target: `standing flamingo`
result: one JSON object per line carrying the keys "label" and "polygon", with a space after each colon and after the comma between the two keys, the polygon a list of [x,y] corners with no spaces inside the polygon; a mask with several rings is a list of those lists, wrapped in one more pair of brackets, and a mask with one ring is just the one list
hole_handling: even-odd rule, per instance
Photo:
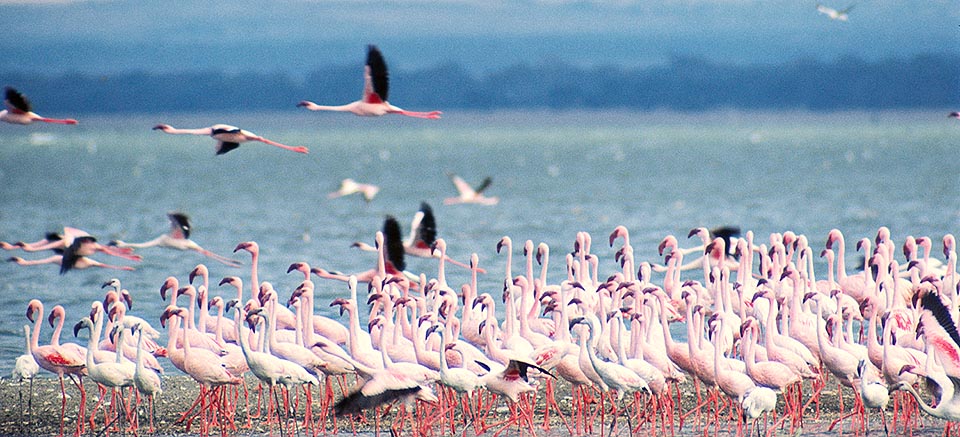
{"label": "standing flamingo", "polygon": [[33,381],[34,377],[40,370],[39,365],[33,356],[30,340],[30,325],[24,325],[25,353],[16,359],[14,368],[12,372],[12,377],[18,381],[18,395],[20,407],[20,414],[23,415],[22,386],[24,380],[29,380],[29,391],[28,410],[32,417]]}
{"label": "standing flamingo", "polygon": [[380,50],[374,45],[368,45],[368,50],[364,78],[364,86],[362,99],[348,104],[337,106],[322,106],[310,101],[303,100],[296,106],[305,108],[314,111],[332,111],[349,112],[359,116],[382,116],[388,114],[398,114],[412,117],[430,119],[439,119],[442,113],[440,111],[420,112],[407,111],[388,103],[389,79],[387,66]]}
{"label": "standing flamingo", "polygon": [[58,124],[75,125],[79,122],[73,119],[58,119],[42,117],[32,111],[32,106],[27,97],[8,85],[5,89],[5,95],[4,102],[6,109],[0,111],[0,121],[14,124],[27,125],[37,121]]}
{"label": "standing flamingo", "polygon": [[[60,436],[62,436],[66,404],[66,394],[63,379],[63,375],[68,375],[80,391],[81,395],[80,409],[78,414],[77,427],[77,435],[83,432],[84,416],[84,407],[86,403],[86,393],[83,387],[82,378],[87,372],[85,363],[86,353],[81,354],[74,350],[55,344],[40,346],[38,342],[42,323],[43,305],[39,300],[33,299],[28,304],[26,315],[27,319],[34,323],[33,333],[30,340],[32,353],[39,366],[45,370],[58,375],[61,391],[61,399]],[[79,382],[73,379],[73,375],[79,377]]]}
{"label": "standing flamingo", "polygon": [[[98,338],[100,334],[99,329],[89,317],[83,317],[74,327],[74,336],[78,335],[80,329],[87,328],[89,335],[86,359],[86,367],[91,379],[103,386],[110,388],[116,395],[116,389],[133,386],[134,382],[135,365],[130,362],[119,362],[120,352],[117,352],[117,362],[109,362],[96,363],[92,351],[97,349]],[[125,412],[118,412],[118,418],[122,418]],[[122,394],[120,400],[122,407]],[[105,426],[109,428],[109,423]]]}
{"label": "standing flamingo", "polygon": [[217,155],[221,155],[238,148],[240,144],[250,141],[258,141],[269,145],[304,154],[310,153],[308,149],[302,146],[288,146],[265,138],[234,126],[223,124],[216,124],[212,126],[204,128],[188,129],[179,129],[167,124],[160,124],[153,127],[153,130],[160,130],[169,134],[181,134],[204,135],[210,136],[218,141],[215,150]]}
{"label": "standing flamingo", "polygon": [[140,324],[135,324],[132,329],[137,335],[136,362],[134,377],[134,383],[139,393],[144,395],[148,398],[150,414],[150,432],[154,432],[154,425],[155,407],[154,403],[156,395],[162,394],[161,381],[159,375],[155,372],[146,368],[143,361],[143,334],[144,330]]}

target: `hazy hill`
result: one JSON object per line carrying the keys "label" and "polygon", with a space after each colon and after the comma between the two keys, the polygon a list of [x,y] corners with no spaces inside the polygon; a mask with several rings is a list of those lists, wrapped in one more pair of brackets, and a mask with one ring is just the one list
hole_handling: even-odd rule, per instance
{"label": "hazy hill", "polygon": [[[941,108],[957,106],[960,99],[960,55],[936,54],[872,61],[846,56],[835,61],[799,60],[781,64],[727,65],[689,57],[677,57],[664,65],[645,67],[577,67],[559,62],[522,63],[484,73],[473,73],[453,62],[426,69],[392,71],[391,101],[406,108],[475,109],[542,108],[568,109],[583,108],[669,109],[687,111],[727,108],[776,110],[781,109],[819,110]],[[295,110],[295,104],[302,99],[331,104],[344,103],[358,99],[362,88],[362,67],[351,65],[317,69],[298,79],[287,73],[202,71],[179,73],[153,73],[142,71],[106,74],[69,73],[50,75],[27,71],[0,71],[0,84],[15,86],[46,108],[54,107],[63,112],[134,112],[220,110],[235,111],[260,110]]]}

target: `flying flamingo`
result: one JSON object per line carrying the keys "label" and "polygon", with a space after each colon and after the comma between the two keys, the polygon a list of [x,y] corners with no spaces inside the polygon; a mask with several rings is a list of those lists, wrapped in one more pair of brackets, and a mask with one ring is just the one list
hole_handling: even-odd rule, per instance
{"label": "flying flamingo", "polygon": [[78,122],[73,119],[58,119],[42,117],[32,111],[32,106],[27,97],[8,85],[5,89],[5,95],[4,102],[6,109],[0,111],[0,121],[14,124],[27,125],[37,121],[58,124],[76,125]]}
{"label": "flying flamingo", "polygon": [[837,10],[823,5],[818,3],[816,6],[818,12],[827,16],[832,20],[841,21],[848,21],[848,12],[855,6],[851,5],[846,8],[841,10]]}
{"label": "flying flamingo", "polygon": [[44,239],[31,243],[19,241],[12,245],[5,243],[0,244],[1,247],[7,250],[19,248],[27,252],[32,252],[48,250],[52,250],[60,255],[75,242],[75,239],[82,237],[92,237],[91,245],[94,251],[100,252],[134,261],[141,261],[143,257],[133,254],[133,249],[127,248],[118,248],[113,246],[98,244],[91,234],[83,230],[74,227],[64,226],[62,233],[49,232]]}
{"label": "flying flamingo", "polygon": [[231,151],[239,147],[241,143],[252,141],[258,141],[269,145],[304,154],[310,153],[308,149],[302,146],[288,146],[265,138],[234,126],[223,124],[216,124],[210,127],[190,129],[178,129],[166,124],[160,124],[153,127],[153,130],[160,130],[169,134],[180,134],[207,135],[217,140],[217,144],[215,148],[216,155],[221,155]]}
{"label": "flying flamingo", "polygon": [[334,111],[349,112],[359,116],[382,116],[388,114],[398,114],[417,118],[440,119],[441,111],[419,112],[407,111],[388,103],[389,78],[386,63],[379,49],[374,45],[368,45],[368,50],[364,78],[363,99],[345,105],[335,106],[328,106],[318,105],[310,101],[301,101],[297,106],[306,108],[313,111]]}
{"label": "flying flamingo", "polygon": [[486,197],[483,193],[492,183],[492,177],[486,177],[477,188],[472,188],[466,181],[456,174],[448,173],[448,175],[459,193],[457,197],[449,197],[444,200],[444,205],[449,205],[465,203],[470,203],[491,206],[499,203],[499,197]]}
{"label": "flying flamingo", "polygon": [[[431,206],[425,202],[421,202],[419,211],[414,216],[411,222],[411,229],[408,238],[402,241],[403,251],[407,255],[423,258],[435,258],[434,253],[431,248],[437,237],[436,221]],[[388,247],[392,247],[390,241],[400,241],[400,226],[395,218],[388,215],[385,219],[382,230],[384,232]],[[364,251],[375,252],[376,247],[357,241],[352,246]],[[445,256],[445,261],[464,268],[471,268],[470,266]],[[485,269],[479,269],[479,273],[486,273]]]}
{"label": "flying flamingo", "polygon": [[60,266],[60,274],[63,274],[72,269],[83,269],[95,267],[129,271],[136,270],[132,267],[106,264],[88,257],[96,250],[96,241],[94,237],[90,236],[76,237],[70,246],[65,249],[62,255],[55,255],[45,258],[37,260],[26,260],[20,257],[11,257],[6,260],[22,266],[27,266],[47,264],[56,264]]}
{"label": "flying flamingo", "polygon": [[[27,319],[34,323],[33,333],[30,340],[33,357],[41,368],[58,375],[60,383],[62,402],[61,401],[60,436],[62,436],[66,404],[66,394],[63,379],[63,375],[68,375],[80,391],[81,395],[80,409],[78,414],[77,427],[77,435],[83,433],[84,415],[84,407],[86,403],[86,393],[83,387],[82,378],[87,372],[85,363],[86,353],[80,354],[73,350],[54,344],[40,346],[38,343],[43,312],[43,303],[36,299],[32,299],[28,304],[26,315]],[[80,382],[73,379],[74,376],[80,377]]]}
{"label": "flying flamingo", "polygon": [[366,202],[372,201],[381,188],[376,185],[365,183],[359,183],[350,178],[347,178],[342,180],[337,191],[332,192],[327,195],[328,199],[333,199],[358,193],[361,194]]}
{"label": "flying flamingo", "polygon": [[189,238],[192,228],[189,217],[185,214],[180,212],[169,212],[167,215],[171,225],[170,231],[151,240],[140,243],[129,243],[119,240],[111,241],[109,245],[124,248],[132,248],[165,247],[178,250],[192,250],[204,255],[224,264],[236,267],[240,265],[240,262],[217,254],[205,249]]}

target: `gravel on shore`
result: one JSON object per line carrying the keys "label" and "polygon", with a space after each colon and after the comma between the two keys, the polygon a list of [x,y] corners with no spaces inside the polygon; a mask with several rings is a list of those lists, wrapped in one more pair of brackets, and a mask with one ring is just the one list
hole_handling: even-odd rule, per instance
{"label": "gravel on shore", "polygon": [[[29,382],[19,383],[7,378],[0,381],[0,435],[55,435],[59,433],[61,400],[59,383],[55,377],[37,377],[33,382],[33,394],[31,402]],[[163,392],[155,401],[154,436],[198,435],[202,431],[196,421],[188,431],[186,424],[178,421],[185,410],[193,403],[199,392],[198,385],[186,375],[163,376]],[[815,406],[810,406],[803,416],[803,435],[825,433],[829,425],[840,413],[835,381],[831,380],[822,391],[819,419],[815,418]],[[238,430],[227,429],[226,435],[259,435],[277,431],[277,423],[269,427],[262,418],[248,421],[241,385],[237,410],[231,417]],[[561,417],[554,410],[551,414],[551,432],[543,432],[543,389],[539,389],[533,419],[534,429],[538,435],[569,435]],[[75,431],[80,395],[73,383],[66,379],[67,403],[64,427],[66,435],[73,435]],[[914,433],[937,435],[943,430],[945,423],[916,411],[911,415],[917,428]],[[349,419],[338,419],[338,432],[345,435],[353,434],[354,430],[362,432],[374,431],[372,413],[368,413],[367,420],[356,421],[353,428]],[[566,421],[571,421],[572,402],[569,383],[559,382],[556,389],[556,398]],[[680,388],[683,398],[683,411],[687,411],[695,405],[696,396],[693,384],[685,383]],[[97,385],[86,380],[84,386],[88,395],[86,414],[88,418],[98,397]],[[149,434],[149,411],[145,398],[140,405],[140,434]],[[258,382],[251,376],[247,376],[246,382],[251,410],[255,406]],[[95,429],[85,428],[84,435],[104,435],[104,415],[102,410],[97,417]],[[686,421],[682,430],[674,428],[675,433],[689,435],[700,428],[692,415]],[[501,401],[486,422],[495,422],[507,417],[508,410]],[[884,432],[879,412],[872,412],[869,417],[870,431]],[[380,420],[380,431],[389,429],[397,409],[392,407]],[[735,421],[729,420],[730,413],[724,414],[720,431],[736,432]],[[308,434],[302,427],[304,410],[302,398],[296,413],[299,433]],[[314,399],[313,418],[319,417],[319,389],[313,388],[312,395]],[[844,389],[844,404],[847,412],[854,403],[852,390]],[[855,427],[852,417],[842,422],[843,433],[853,434]],[[886,421],[892,425],[893,401],[887,408]],[[790,435],[790,427],[788,423],[778,431],[778,435]],[[804,385],[804,403],[811,393],[810,383]],[[220,427],[214,425],[208,432],[212,435],[222,434]],[[334,381],[335,398],[341,399],[339,385]],[[436,426],[428,430],[429,434],[444,435]],[[530,434],[529,428],[514,428],[526,436]],[[287,425],[288,431],[293,431],[294,421],[290,420]],[[325,427],[328,434],[333,430],[329,420]],[[594,425],[592,434],[600,435],[598,425]],[[778,399],[778,412],[783,406],[783,397]],[[428,408],[427,415],[436,416],[436,411]],[[402,430],[404,434],[410,433],[409,425]],[[629,434],[621,423],[618,428]],[[895,434],[903,434],[899,427]],[[456,428],[461,433],[461,422]],[[710,413],[704,412],[704,417],[710,417]],[[32,410],[27,409],[32,402]]]}

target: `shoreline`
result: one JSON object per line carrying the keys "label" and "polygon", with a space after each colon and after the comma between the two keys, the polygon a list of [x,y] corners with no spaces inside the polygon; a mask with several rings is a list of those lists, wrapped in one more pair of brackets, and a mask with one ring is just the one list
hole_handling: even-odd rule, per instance
{"label": "shoreline", "polygon": [[[59,433],[60,388],[56,377],[36,377],[33,383],[33,413],[27,412],[29,381],[21,385],[8,378],[0,379],[0,435],[55,435]],[[149,432],[149,413],[146,400],[140,403],[141,420],[138,434],[168,436],[201,434],[196,421],[188,431],[186,423],[177,423],[183,411],[191,405],[198,393],[198,386],[189,376],[177,374],[163,377],[163,392],[155,401],[155,432]],[[815,418],[814,406],[810,406],[803,418],[803,427],[794,434],[855,434],[855,418],[849,418],[841,422],[843,432],[827,429],[832,421],[840,415],[835,381],[831,378],[823,389],[820,400],[820,418]],[[246,428],[248,417],[243,404],[243,387],[239,386],[238,406],[232,418],[237,428],[226,427],[224,435],[255,435],[276,433],[279,428],[275,422],[269,427],[263,419],[252,419],[250,428]],[[543,429],[544,416],[543,387],[537,391],[531,429],[540,435],[570,435],[562,417],[555,409],[550,412],[550,432]],[[73,435],[76,430],[76,419],[80,396],[74,384],[66,380],[68,398],[66,408],[65,435]],[[374,433],[372,413],[368,412],[366,422],[360,421],[355,429],[348,418],[338,418],[338,434]],[[918,412],[917,426],[913,431],[913,435],[941,433],[946,423]],[[572,401],[569,383],[560,382],[555,385],[557,402],[564,416],[572,415]],[[671,391],[674,401],[678,392],[683,393],[683,411],[687,412],[696,404],[693,383],[684,383]],[[680,435],[691,435],[704,432],[702,427],[697,427],[694,417],[689,417],[680,430],[678,420],[674,422],[673,432]],[[485,421],[489,424],[508,418],[508,408],[499,400]],[[736,433],[736,422],[728,409],[720,419],[719,433]],[[298,434],[311,435],[313,431],[302,428],[304,418],[303,397],[301,390],[296,413]],[[86,416],[90,415],[98,393],[95,383],[84,381],[88,397]],[[387,413],[382,413],[379,431],[386,433],[394,421],[396,408],[389,408]],[[257,380],[248,374],[245,381],[252,410],[256,401]],[[871,432],[883,432],[879,412],[871,412],[868,420]],[[104,415],[101,409],[97,417],[97,427],[93,432],[86,426],[83,435],[103,435]],[[314,400],[313,419],[317,420],[320,412],[319,399],[323,387],[311,389]],[[843,392],[844,411],[849,412],[854,400],[852,391],[845,388]],[[424,429],[423,434],[443,435],[450,429],[448,424],[442,431],[437,424]],[[662,422],[644,424],[641,430],[670,431]],[[592,422],[593,432],[573,434],[600,435],[599,420]],[[460,417],[461,408],[457,408],[457,433],[465,433]],[[791,435],[790,424],[786,423],[775,435]],[[887,423],[892,426],[893,398],[886,412]],[[621,416],[616,428],[626,434],[626,420]],[[317,433],[331,435],[332,429],[329,419],[325,430],[317,428]],[[341,398],[339,385],[332,379],[336,401]],[[804,403],[809,399],[810,385],[808,381],[804,386]],[[210,426],[209,435],[222,434],[219,426]],[[20,414],[19,390],[23,393],[24,414]],[[715,413],[703,409],[704,424]],[[528,426],[516,429],[524,435],[532,434]],[[286,432],[294,431],[294,421],[290,420],[285,428]],[[890,435],[902,435],[902,428],[890,429]],[[784,403],[782,396],[778,396],[778,412],[782,411]],[[401,433],[411,433],[409,422],[402,428]],[[428,408],[424,414],[436,416],[436,410]],[[747,422],[743,431],[755,429]],[[492,435],[496,428],[492,428],[483,435]],[[710,432],[714,432],[714,424],[708,424]],[[607,417],[605,429],[609,429],[610,421]],[[631,398],[625,396],[623,406]],[[635,418],[631,426],[638,427]],[[467,430],[466,434],[473,435],[473,431]],[[120,430],[110,431],[116,435]],[[653,404],[647,403],[640,409]]]}

